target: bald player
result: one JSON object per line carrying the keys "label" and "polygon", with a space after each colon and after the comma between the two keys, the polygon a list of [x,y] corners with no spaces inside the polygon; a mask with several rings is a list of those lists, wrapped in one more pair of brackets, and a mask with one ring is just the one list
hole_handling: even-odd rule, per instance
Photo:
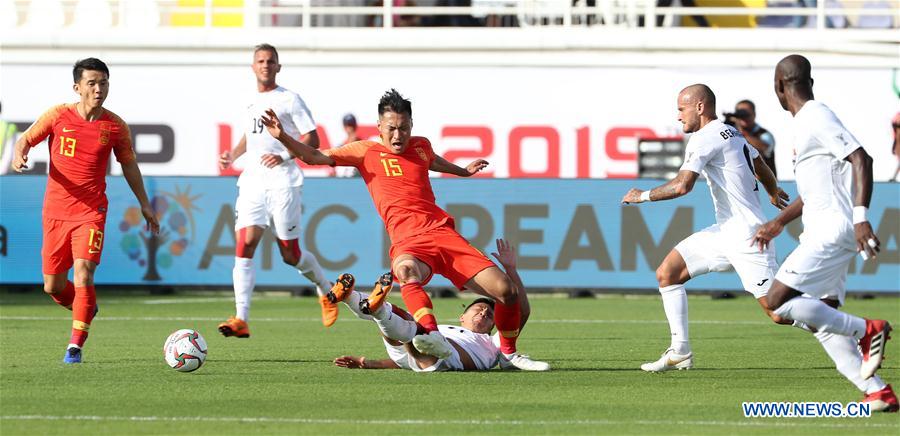
{"label": "bald player", "polygon": [[870,403],[872,410],[894,412],[898,411],[898,400],[891,388],[875,375],[882,361],[891,326],[885,320],[871,320],[847,314],[836,309],[844,302],[846,276],[850,262],[858,252],[866,259],[875,256],[881,245],[866,216],[873,188],[872,159],[855,138],[828,107],[814,99],[810,63],[804,56],[790,55],[779,62],[775,70],[774,85],[776,95],[783,109],[792,114],[794,127],[793,150],[798,197],[773,220],[762,225],[756,233],[754,240],[761,250],[767,250],[773,240],[789,223],[802,215],[803,231],[799,245],[786,259],[777,273],[768,294],[768,304],[778,316],[790,318],[808,326],[834,361],[838,370],[865,394],[864,402]]}
{"label": "bald player", "polygon": [[692,278],[714,271],[726,271],[732,268],[737,272],[745,289],[755,297],[764,311],[778,324],[789,324],[793,322],[774,315],[764,299],[777,269],[774,246],[760,252],[751,245],[755,229],[765,221],[758,195],[758,181],[762,182],[774,206],[784,208],[788,197],[777,185],[776,179],[760,155],[733,126],[727,125],[717,119],[714,94],[705,84],[695,84],[682,89],[677,98],[678,117],[685,133],[693,133],[687,145],[685,161],[676,177],[663,185],[646,192],[632,188],[622,199],[624,205],[673,199],[688,194],[701,174],[706,178],[712,197],[717,223],[695,233],[679,243],[666,257],[656,272],[665,313],[671,330],[671,344],[658,361],[642,364],[641,370],[652,372],[692,368],[693,357],[688,336],[688,313],[685,283]]}

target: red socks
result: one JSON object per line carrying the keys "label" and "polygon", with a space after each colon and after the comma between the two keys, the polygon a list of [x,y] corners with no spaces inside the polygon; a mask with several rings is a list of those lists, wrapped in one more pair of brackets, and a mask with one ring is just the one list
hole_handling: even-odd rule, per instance
{"label": "red socks", "polygon": [[56,294],[50,294],[51,297],[57,304],[70,310],[72,310],[72,306],[75,295],[75,289],[74,285],[71,281],[67,281],[65,289],[61,292]]}
{"label": "red socks", "polygon": [[515,304],[507,305],[496,302],[494,307],[495,313],[495,324],[500,335],[500,349],[503,354],[511,354],[516,352],[516,341],[519,333],[521,318],[520,305],[517,299]]}
{"label": "red socks", "polygon": [[72,334],[70,344],[82,347],[88,336],[90,325],[94,315],[96,304],[96,297],[94,285],[81,287],[74,287],[74,299],[72,304],[73,312]]}
{"label": "red socks", "polygon": [[410,282],[401,286],[401,296],[409,312],[413,315],[414,319],[421,327],[425,333],[438,330],[436,319],[433,314],[433,305],[428,295],[419,282]]}

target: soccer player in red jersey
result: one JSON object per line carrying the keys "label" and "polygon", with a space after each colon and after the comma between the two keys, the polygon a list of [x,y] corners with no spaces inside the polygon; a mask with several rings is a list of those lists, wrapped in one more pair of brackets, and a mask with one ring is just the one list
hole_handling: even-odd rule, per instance
{"label": "soccer player in red jersey", "polygon": [[381,141],[357,141],[324,153],[303,144],[286,134],[274,111],[269,110],[262,119],[270,133],[307,164],[356,167],[367,185],[376,208],[383,220],[392,244],[390,251],[393,273],[401,285],[401,294],[408,310],[420,326],[420,334],[413,339],[413,345],[423,353],[442,358],[451,355],[452,347],[439,332],[430,299],[423,288],[435,273],[443,275],[460,289],[467,289],[495,300],[495,322],[500,335],[500,347],[504,360],[503,365],[526,370],[547,370],[550,365],[532,360],[516,351],[516,340],[519,333],[521,313],[518,292],[506,274],[455,231],[453,218],[437,206],[428,175],[428,170],[468,177],[480,171],[488,165],[487,161],[479,159],[462,168],[435,154],[428,139],[411,135],[412,123],[411,103],[392,88],[381,99],[378,105],[379,118],[378,125]]}
{"label": "soccer player in red jersey", "polygon": [[[73,322],[71,339],[64,358],[64,363],[81,363],[81,352],[97,307],[94,286],[94,273],[101,258],[108,201],[105,194],[106,182],[105,177],[111,150],[121,165],[123,174],[139,202],[149,230],[155,233],[159,231],[159,224],[147,196],[133,150],[130,130],[122,119],[102,106],[109,92],[109,70],[105,63],[94,57],[78,61],[73,67],[74,89],[81,99],[78,103],[56,105],[46,112],[16,141],[12,166],[17,173],[27,169],[28,151],[49,136],[50,168],[43,210],[43,233],[42,262],[44,289],[58,304],[72,311]],[[68,271],[74,267],[74,283],[68,280]]]}

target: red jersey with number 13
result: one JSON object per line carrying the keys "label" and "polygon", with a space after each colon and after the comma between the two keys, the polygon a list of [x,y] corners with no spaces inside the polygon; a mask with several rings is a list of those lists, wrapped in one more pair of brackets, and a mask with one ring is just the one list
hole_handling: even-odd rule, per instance
{"label": "red jersey with number 13", "polygon": [[382,218],[392,243],[396,244],[411,236],[420,234],[428,230],[446,225],[453,226],[453,218],[437,205],[428,174],[429,168],[435,157],[430,141],[423,137],[411,137],[406,150],[400,154],[395,154],[378,142],[364,140],[351,143],[323,152],[333,158],[338,166],[352,166],[358,169],[366,184],[378,212]]}
{"label": "red jersey with number 13", "polygon": [[108,204],[105,179],[111,150],[119,163],[128,163],[135,159],[130,130],[122,119],[105,108],[99,119],[88,121],[81,117],[74,104],[63,104],[54,107],[43,114],[24,134],[28,146],[33,147],[49,136],[50,165],[48,181],[43,210],[44,217],[66,221],[87,221],[105,218]]}

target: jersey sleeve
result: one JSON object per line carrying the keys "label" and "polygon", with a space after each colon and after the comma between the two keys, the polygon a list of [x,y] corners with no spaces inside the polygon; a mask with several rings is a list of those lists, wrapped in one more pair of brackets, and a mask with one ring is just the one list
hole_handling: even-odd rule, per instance
{"label": "jersey sleeve", "polygon": [[363,165],[365,154],[372,144],[370,141],[357,141],[335,148],[324,150],[323,153],[335,160],[335,166],[351,166],[359,168]]}
{"label": "jersey sleeve", "polygon": [[135,160],[136,158],[133,146],[132,135],[129,126],[122,120],[116,117],[117,131],[116,141],[113,145],[113,152],[117,160],[121,165]]}
{"label": "jersey sleeve", "polygon": [[686,155],[685,160],[680,170],[686,170],[700,174],[702,170],[717,151],[715,144],[707,143],[702,143],[695,147],[691,147],[691,143],[701,139],[694,135],[689,142]]}
{"label": "jersey sleeve", "polygon": [[761,156],[758,150],[754,147],[748,143],[745,143],[744,146],[748,151],[750,159],[753,160]]}
{"label": "jersey sleeve", "polygon": [[818,124],[819,129],[813,129],[813,133],[818,141],[832,154],[838,159],[843,160],[857,149],[863,147],[858,141],[844,126],[834,113],[828,110]]}
{"label": "jersey sleeve", "polygon": [[297,94],[295,96],[291,111],[291,118],[298,131],[302,134],[306,134],[315,130],[316,130],[315,122],[310,111],[303,100]]}
{"label": "jersey sleeve", "polygon": [[67,107],[65,104],[60,104],[49,109],[43,114],[23,133],[26,143],[29,148],[38,144],[44,140],[52,131],[53,125],[60,115]]}

